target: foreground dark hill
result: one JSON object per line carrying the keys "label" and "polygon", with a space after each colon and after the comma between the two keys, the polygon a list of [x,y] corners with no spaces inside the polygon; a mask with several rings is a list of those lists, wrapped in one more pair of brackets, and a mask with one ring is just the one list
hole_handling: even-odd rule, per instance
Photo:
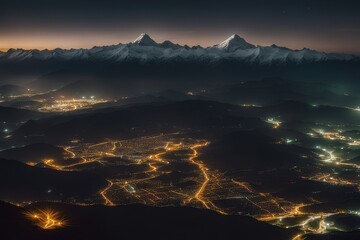
{"label": "foreground dark hill", "polygon": [[55,160],[59,160],[63,159],[66,152],[62,148],[56,147],[52,145],[43,143],[36,143],[38,144],[33,144],[22,147],[16,148],[12,148],[4,150],[0,152],[0,157],[7,159],[17,160],[18,161],[26,163],[27,162],[34,163],[34,164],[38,163],[45,158],[50,158]]}
{"label": "foreground dark hill", "polygon": [[24,201],[55,200],[64,200],[81,196],[83,197],[97,194],[99,190],[106,186],[107,182],[102,178],[90,173],[82,172],[74,172],[58,171],[44,168],[32,167],[19,162],[4,159],[0,159],[0,190],[1,188],[0,199],[4,200],[17,202]]}
{"label": "foreground dark hill", "polygon": [[170,207],[158,208],[139,205],[117,206],[117,207],[93,206],[84,207],[59,204],[42,203],[29,206],[25,209],[53,209],[60,212],[68,221],[68,226],[64,228],[55,230],[41,230],[35,227],[32,227],[30,222],[26,220],[22,214],[24,210],[2,202],[0,202],[0,207],[2,214],[0,227],[1,231],[2,239],[6,240],[19,239],[35,240],[50,239],[85,239],[89,240],[96,239],[162,239],[166,240],[185,239],[230,239],[235,238],[251,240],[269,238],[278,240],[287,239],[296,234],[290,231],[266,224],[244,216],[225,216],[211,211],[181,207],[183,208]]}
{"label": "foreground dark hill", "polygon": [[4,107],[0,106],[0,122],[5,122],[16,123],[26,121],[32,119],[36,119],[41,117],[45,115],[45,114],[33,111],[22,109],[13,108],[9,107]]}

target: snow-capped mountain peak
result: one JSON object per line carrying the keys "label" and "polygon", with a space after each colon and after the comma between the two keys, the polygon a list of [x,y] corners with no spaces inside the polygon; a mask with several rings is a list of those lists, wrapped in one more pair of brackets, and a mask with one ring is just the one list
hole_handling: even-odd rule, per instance
{"label": "snow-capped mountain peak", "polygon": [[244,39],[239,36],[240,35],[234,34],[224,41],[219,44],[214,47],[216,47],[220,49],[223,49],[230,52],[236,51],[238,49],[246,49],[255,48],[256,46],[249,43]]}
{"label": "snow-capped mountain peak", "polygon": [[142,33],[139,37],[134,40],[133,43],[134,44],[141,46],[158,46],[158,44],[152,39],[151,38],[148,34],[144,33]]}

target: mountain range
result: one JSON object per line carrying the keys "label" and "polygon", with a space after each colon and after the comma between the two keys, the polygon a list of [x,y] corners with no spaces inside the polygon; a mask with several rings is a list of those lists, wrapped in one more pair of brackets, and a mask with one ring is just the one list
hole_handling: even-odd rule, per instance
{"label": "mountain range", "polygon": [[183,46],[167,40],[161,43],[157,43],[147,33],[143,33],[132,42],[125,44],[121,44],[100,47],[96,46],[90,49],[70,49],[38,50],[10,49],[6,52],[0,52],[0,62],[20,62],[30,60],[44,61],[51,60],[55,60],[66,61],[70,60],[91,61],[98,61],[102,62],[106,61],[115,62],[138,61],[142,62],[190,60],[193,61],[208,61],[213,62],[220,61],[225,59],[249,62],[266,63],[282,63],[293,62],[297,63],[306,62],[333,61],[331,60],[347,61],[359,58],[358,56],[346,54],[330,53],[320,52],[306,48],[299,50],[294,50],[287,48],[274,45],[268,46],[257,46],[247,42],[245,39],[235,34],[219,44],[206,48],[199,46],[190,47],[186,45]]}

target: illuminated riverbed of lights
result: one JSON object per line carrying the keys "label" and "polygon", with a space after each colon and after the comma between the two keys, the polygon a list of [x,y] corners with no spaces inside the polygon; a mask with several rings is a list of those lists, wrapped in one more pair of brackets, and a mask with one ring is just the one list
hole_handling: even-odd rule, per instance
{"label": "illuminated riverbed of lights", "polygon": [[[89,201],[76,200],[75,204],[83,205],[100,203],[110,206],[135,203],[140,203],[152,206],[160,206],[179,205],[206,208],[224,214],[237,214],[241,212],[232,206],[225,206],[217,203],[222,200],[236,200],[241,205],[247,205],[247,212],[240,214],[248,214],[259,220],[286,228],[297,228],[302,232],[297,239],[301,239],[306,233],[312,233],[321,234],[336,228],[326,221],[328,217],[343,212],[312,213],[306,212],[300,209],[312,203],[300,204],[275,197],[268,193],[259,192],[253,188],[249,182],[236,178],[229,178],[215,169],[209,168],[202,160],[201,152],[211,144],[208,140],[186,138],[177,134],[161,135],[143,137],[126,140],[105,140],[100,142],[88,143],[75,139],[63,147],[70,164],[64,164],[66,160],[59,164],[53,159],[46,159],[42,161],[47,167],[62,171],[85,170],[87,165],[95,162],[104,166],[111,166],[118,164],[116,159],[126,159],[126,166],[142,166],[141,170],[137,170],[129,175],[120,172],[108,177],[106,186],[98,192],[98,195]],[[173,163],[191,166],[188,176],[184,177],[180,183],[194,182],[190,187],[179,187],[171,181],[158,180],[167,176],[178,169],[172,167]],[[354,184],[346,179],[342,179],[335,176],[320,173],[306,178],[311,181],[318,181],[336,185],[350,185]],[[323,159],[326,164],[343,164],[337,156],[330,150],[319,147],[324,153]],[[291,224],[286,221],[295,218],[299,218],[296,224]]]}
{"label": "illuminated riverbed of lights", "polygon": [[[272,209],[278,212],[283,212],[285,208],[280,208],[280,205],[291,205],[279,199],[273,198],[270,194],[258,193],[247,183],[232,179],[225,178],[222,173],[208,168],[201,159],[200,151],[210,143],[205,140],[185,139],[172,136],[161,135],[128,140],[109,140],[97,143],[82,143],[78,141],[71,141],[71,145],[62,147],[70,160],[70,164],[59,164],[53,159],[44,159],[43,163],[48,167],[63,171],[81,170],[89,163],[97,162],[105,166],[114,164],[106,160],[108,157],[115,158],[126,158],[131,162],[127,165],[140,165],[147,166],[148,170],[132,173],[130,177],[117,174],[107,179],[108,185],[98,193],[105,205],[113,205],[131,203],[143,203],[148,205],[163,206],[179,203],[190,206],[207,208],[225,214],[232,213],[227,209],[223,209],[217,206],[212,202],[221,199],[240,199],[253,205],[253,214],[269,213]],[[194,185],[186,188],[176,187],[170,182],[163,182],[156,179],[169,174],[174,170],[163,170],[161,169],[175,163],[193,166],[191,171],[193,176],[184,178],[182,182],[194,182]],[[172,159],[172,154],[177,155],[177,159]],[[94,204],[99,200],[93,199]],[[75,158],[78,162],[74,163]]]}

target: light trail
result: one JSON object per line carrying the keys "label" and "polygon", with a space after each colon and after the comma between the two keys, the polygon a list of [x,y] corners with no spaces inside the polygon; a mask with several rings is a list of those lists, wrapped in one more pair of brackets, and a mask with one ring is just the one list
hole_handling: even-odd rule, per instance
{"label": "light trail", "polygon": [[319,174],[312,177],[302,177],[309,180],[323,182],[334,185],[359,185],[354,182],[349,181],[334,177],[330,174]]}
{"label": "light trail", "polygon": [[88,146],[88,149],[93,148],[104,145],[109,144],[112,142],[110,141],[104,141],[106,142],[102,142],[98,143]]}
{"label": "light trail", "polygon": [[360,165],[353,163],[349,163],[342,161],[336,162],[336,165],[339,165],[351,167],[357,169],[359,169],[360,167]]}
{"label": "light trail", "polygon": [[206,142],[204,143],[196,144],[190,147],[190,148],[193,152],[191,156],[190,155],[189,160],[192,164],[196,165],[201,172],[203,176],[203,181],[199,188],[192,197],[187,200],[187,202],[191,202],[194,198],[195,199],[201,203],[205,208],[214,210],[220,213],[225,215],[227,213],[213,204],[210,200],[206,200],[203,196],[203,194],[210,180],[210,175],[209,177],[208,171],[209,169],[200,161],[195,161],[199,154],[197,150],[199,148],[201,148],[206,146],[211,142]]}
{"label": "light trail", "polygon": [[209,142],[207,142],[203,144],[197,144],[193,146],[190,148],[193,152],[189,159],[189,161],[193,164],[197,166],[202,173],[204,180],[200,187],[196,192],[193,197],[188,200],[189,202],[194,198],[200,202],[205,208],[210,209],[209,205],[206,202],[202,197],[203,192],[207,185],[210,180],[208,175],[206,167],[200,162],[193,160],[198,157],[198,153],[197,148],[200,148],[205,146],[209,144]]}
{"label": "light trail", "polygon": [[333,153],[333,151],[330,151],[326,149],[321,149],[329,155],[330,156],[326,159],[322,161],[326,162],[334,162],[337,158]]}
{"label": "light trail", "polygon": [[319,234],[320,234],[326,231],[327,227],[326,226],[326,222],[325,224],[324,218],[325,217],[321,216],[318,229],[317,232]]}
{"label": "light trail", "polygon": [[114,183],[112,181],[108,180],[107,179],[108,185],[105,189],[100,192],[100,194],[104,200],[104,202],[105,200],[104,205],[114,206],[114,204],[106,195],[108,190],[112,187]]}
{"label": "light trail", "polygon": [[54,159],[47,159],[43,160],[43,163],[48,166],[54,169],[61,171],[73,171],[72,169],[68,169],[70,168],[85,164],[87,164],[95,162],[99,162],[101,165],[101,162],[96,160],[87,160],[81,156],[82,162],[75,163],[67,165],[60,165],[56,164]]}
{"label": "light trail", "polygon": [[69,147],[62,148],[65,150],[63,151],[65,151],[71,155],[70,159],[71,158],[75,158],[76,156],[76,155],[73,151],[69,150],[73,148],[69,146]]}
{"label": "light trail", "polygon": [[167,144],[164,148],[165,150],[166,151],[162,152],[152,155],[151,154],[148,158],[157,162],[159,162],[165,164],[169,164],[170,162],[165,160],[162,158],[160,157],[165,154],[166,154],[168,150],[170,151],[171,150],[175,150],[173,149],[169,149],[168,147],[168,142]]}
{"label": "light trail", "polygon": [[32,220],[35,225],[41,228],[46,230],[50,229],[54,229],[64,227],[67,225],[66,221],[64,218],[60,217],[60,213],[53,210],[35,210],[37,211],[27,212],[26,215],[30,220]]}
{"label": "light trail", "polygon": [[304,236],[303,235],[305,234],[299,234],[297,235],[290,240],[305,240]]}
{"label": "light trail", "polygon": [[248,192],[253,193],[255,192],[251,189],[251,188],[248,183],[244,182],[240,182],[233,179],[232,178],[232,182],[237,185],[247,190]]}
{"label": "light trail", "polygon": [[[121,141],[114,141],[112,142],[113,146],[111,150],[111,151],[115,151],[116,149],[121,147],[122,146]],[[118,144],[121,146],[117,147],[117,145]]]}
{"label": "light trail", "polygon": [[360,140],[354,140],[350,142],[347,144],[350,146],[360,146]]}

